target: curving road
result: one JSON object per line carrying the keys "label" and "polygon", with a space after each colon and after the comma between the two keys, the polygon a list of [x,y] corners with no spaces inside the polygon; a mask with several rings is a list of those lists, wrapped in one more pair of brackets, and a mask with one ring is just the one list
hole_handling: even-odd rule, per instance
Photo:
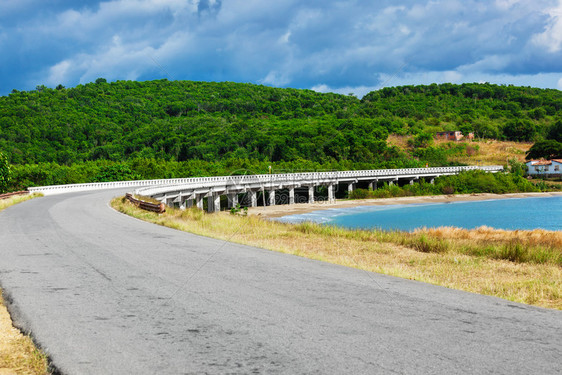
{"label": "curving road", "polygon": [[562,373],[562,312],[523,305],[495,298],[472,294],[196,236],[132,219],[113,211],[106,202],[119,192],[106,191],[45,197],[14,206],[0,213],[0,281],[7,294],[15,323],[30,331],[63,374],[239,374],[369,374],[532,373],[549,374]]}

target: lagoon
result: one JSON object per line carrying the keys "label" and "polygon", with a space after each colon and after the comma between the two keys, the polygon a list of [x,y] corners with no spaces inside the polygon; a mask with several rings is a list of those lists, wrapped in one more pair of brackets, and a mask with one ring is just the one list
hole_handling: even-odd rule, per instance
{"label": "lagoon", "polygon": [[543,229],[555,231],[562,230],[562,196],[549,197],[515,198],[480,201],[461,201],[446,203],[403,204],[375,206],[360,206],[349,208],[338,208],[315,211],[309,213],[285,216],[277,219],[277,221],[295,223],[308,221],[350,228],[396,230],[412,231],[417,228],[428,227],[452,226],[469,229],[486,226],[498,229],[515,230],[520,229],[524,230]]}

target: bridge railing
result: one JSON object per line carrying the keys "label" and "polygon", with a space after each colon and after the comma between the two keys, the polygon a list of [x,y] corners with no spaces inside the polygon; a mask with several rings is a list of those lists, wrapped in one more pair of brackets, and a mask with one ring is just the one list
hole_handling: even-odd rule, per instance
{"label": "bridge railing", "polygon": [[462,167],[445,167],[371,170],[324,172],[307,172],[283,174],[237,175],[209,177],[203,177],[168,179],[144,180],[91,183],[44,186],[27,188],[31,192],[40,192],[47,195],[86,191],[123,188],[164,187],[196,185],[200,188],[217,186],[217,184],[242,185],[252,183],[267,183],[272,182],[276,183],[302,181],[314,181],[329,180],[345,182],[357,178],[367,178],[390,177],[414,175],[448,174],[468,170],[480,169],[489,172],[497,172],[503,170],[503,166],[464,166]]}
{"label": "bridge railing", "polygon": [[152,196],[198,189],[213,189],[219,187],[233,188],[240,187],[249,187],[253,184],[260,185],[264,188],[268,185],[276,184],[297,183],[299,182],[318,185],[343,182],[349,182],[358,179],[377,179],[407,177],[414,176],[418,177],[431,176],[435,176],[447,174],[455,174],[462,171],[475,170],[482,170],[488,172],[496,172],[504,170],[502,166],[488,166],[484,167],[474,166],[456,167],[415,168],[401,169],[370,170],[348,171],[291,173],[285,174],[242,175],[238,176],[227,176],[207,178],[194,178],[184,183],[174,184],[174,183],[163,186],[155,186],[137,189],[136,192],[143,195]]}

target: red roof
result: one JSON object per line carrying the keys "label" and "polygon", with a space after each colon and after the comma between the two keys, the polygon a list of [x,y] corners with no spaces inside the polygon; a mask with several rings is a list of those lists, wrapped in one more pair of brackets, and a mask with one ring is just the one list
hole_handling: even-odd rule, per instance
{"label": "red roof", "polygon": [[558,163],[562,163],[562,159],[554,159],[550,160],[530,160],[531,165],[551,165],[552,163],[552,161],[554,161]]}

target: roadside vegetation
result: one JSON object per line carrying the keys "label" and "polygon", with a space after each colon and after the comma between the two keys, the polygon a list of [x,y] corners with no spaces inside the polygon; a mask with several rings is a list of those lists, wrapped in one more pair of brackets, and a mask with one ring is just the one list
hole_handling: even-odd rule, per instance
{"label": "roadside vegetation", "polygon": [[[28,335],[24,335],[18,330],[14,328],[2,296],[2,290],[0,287],[0,374],[44,375],[50,373],[49,369],[48,358],[43,352],[36,347],[32,340]],[[6,199],[0,200],[0,211],[10,206],[40,196],[33,193],[33,195],[14,196]]]}
{"label": "roadside vegetation", "polygon": [[545,307],[562,309],[562,233],[545,231],[505,231],[483,228],[469,231],[452,228],[424,229],[413,233],[394,231],[364,230],[351,230],[309,223],[292,225],[275,222],[255,216],[234,215],[227,213],[208,214],[196,209],[180,210],[169,208],[161,215],[140,210],[120,197],[112,200],[112,206],[119,211],[146,221],[197,234],[333,263],[467,291],[494,296],[514,301]]}

